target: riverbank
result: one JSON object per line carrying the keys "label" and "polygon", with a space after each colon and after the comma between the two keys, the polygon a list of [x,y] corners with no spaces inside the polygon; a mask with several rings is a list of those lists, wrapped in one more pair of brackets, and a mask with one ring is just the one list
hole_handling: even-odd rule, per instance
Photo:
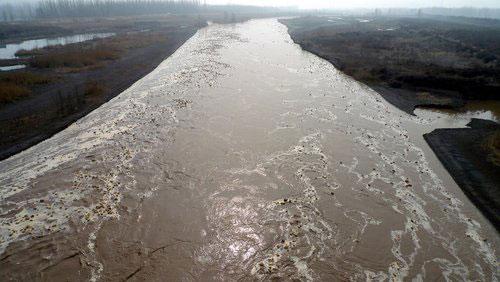
{"label": "riverbank", "polygon": [[[185,19],[172,17],[162,22],[158,21],[155,29],[141,32],[134,29],[120,31],[114,27],[108,32],[119,32],[116,36],[63,46],[50,47],[34,51],[39,53],[29,58],[21,58],[29,66],[23,70],[1,73],[0,76],[8,79],[13,76],[22,77],[28,76],[47,77],[51,79],[45,83],[26,86],[19,92],[23,97],[13,97],[11,101],[3,103],[0,108],[0,159],[4,159],[37,143],[53,135],[117,95],[148,73],[186,41],[203,25],[194,18]],[[18,80],[1,86],[14,87],[23,87]],[[10,89],[7,93],[15,93]]]}
{"label": "riverbank", "polygon": [[207,26],[207,20],[224,23],[244,21],[249,19],[250,15],[242,15],[229,19],[217,14],[200,16],[196,15],[177,15],[125,18],[100,19],[93,21],[85,19],[78,21],[41,22],[36,29],[36,23],[25,23],[23,28],[21,24],[3,25],[0,29],[7,35],[12,34],[6,31],[15,29],[31,31],[27,33],[20,33],[12,38],[32,39],[55,35],[59,36],[83,33],[97,33],[104,32],[116,35],[67,45],[60,45],[20,52],[24,56],[14,59],[0,61],[0,65],[25,64],[25,69],[0,73],[0,160],[7,158],[53,135],[125,90],[156,67],[174,52],[202,27]]}
{"label": "riverbank", "polygon": [[491,121],[476,119],[472,119],[467,128],[453,129],[437,129],[429,133],[424,135],[424,138],[457,183],[468,197],[483,213],[492,223],[498,231],[500,228],[500,215],[499,211],[500,203],[500,124]]}
{"label": "riverbank", "polygon": [[485,100],[500,99],[497,94],[500,90],[500,79],[497,75],[500,71],[500,51],[497,46],[500,41],[500,21],[476,19],[439,17],[419,18],[398,18],[387,17],[365,18],[325,16],[321,17],[304,17],[280,21],[287,26],[293,40],[305,50],[313,53],[329,61],[346,74],[368,85],[376,90],[389,102],[407,113],[412,114],[415,107],[461,108],[468,100]]}
{"label": "riverbank", "polygon": [[[413,115],[416,107],[462,109],[470,101],[498,100],[500,88],[500,51],[497,47],[500,42],[500,21],[459,18],[428,18],[424,19],[388,18],[374,18],[368,19],[329,17],[305,17],[280,21],[287,26],[291,38],[305,50],[315,54],[329,61],[338,69],[369,86],[376,91],[387,101],[401,110]],[[479,208],[498,230],[500,224],[498,208],[500,204],[500,162],[492,160],[491,156],[498,153],[499,133],[498,123],[473,119],[468,129],[438,129],[423,136],[445,167],[470,200]]]}

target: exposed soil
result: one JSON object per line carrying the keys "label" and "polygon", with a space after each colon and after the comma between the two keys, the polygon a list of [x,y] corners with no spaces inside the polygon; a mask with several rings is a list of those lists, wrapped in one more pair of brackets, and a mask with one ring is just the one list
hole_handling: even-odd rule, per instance
{"label": "exposed soil", "polygon": [[491,138],[500,131],[500,124],[490,121],[477,119],[474,119],[467,125],[471,128],[455,129],[436,129],[430,133],[423,135],[425,139],[452,176],[472,202],[489,218],[498,231],[500,227],[500,167],[492,161],[492,148],[486,145],[487,140]]}
{"label": "exposed soil", "polygon": [[411,115],[414,115],[415,108],[420,107],[443,108],[456,109],[465,106],[465,100],[457,96],[445,95],[437,95],[433,93],[425,92],[416,93],[413,91],[402,89],[397,89],[380,85],[373,85],[372,88],[378,92],[385,100],[402,110]]}

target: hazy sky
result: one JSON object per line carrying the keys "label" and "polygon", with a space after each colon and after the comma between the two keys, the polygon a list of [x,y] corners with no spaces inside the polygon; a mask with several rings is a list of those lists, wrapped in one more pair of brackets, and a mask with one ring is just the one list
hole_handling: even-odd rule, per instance
{"label": "hazy sky", "polygon": [[251,5],[284,6],[298,6],[302,8],[368,8],[381,7],[409,7],[413,8],[424,7],[433,7],[437,6],[442,7],[464,7],[464,6],[500,8],[500,0],[207,0],[207,3],[222,4],[246,4]]}
{"label": "hazy sky", "polygon": [[[207,0],[207,3],[220,4],[237,4],[254,5],[277,6],[298,6],[302,8],[373,8],[378,7],[382,8],[387,7],[409,7],[413,8],[424,7],[465,7],[481,7],[500,8],[500,0]],[[0,0],[0,4],[10,2],[10,3],[35,2],[38,0]]]}

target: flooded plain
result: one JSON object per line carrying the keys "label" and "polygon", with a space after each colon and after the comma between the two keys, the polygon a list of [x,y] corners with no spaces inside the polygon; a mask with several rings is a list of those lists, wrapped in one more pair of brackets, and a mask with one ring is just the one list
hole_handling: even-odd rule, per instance
{"label": "flooded plain", "polygon": [[80,34],[60,37],[29,40],[18,43],[15,43],[0,45],[0,59],[13,59],[17,58],[16,53],[22,50],[30,51],[35,49],[58,45],[64,45],[82,42],[90,40],[109,37],[116,35],[113,33],[90,33],[88,34]]}
{"label": "flooded plain", "polygon": [[[499,281],[498,255],[499,235],[463,194],[423,140],[422,134],[449,123],[437,114],[407,115],[387,103],[374,91],[344,75],[327,62],[307,52],[292,42],[285,27],[272,18],[233,25],[212,25],[200,31],[154,71],[112,100],[53,137],[0,163],[0,279],[59,280],[247,281],[277,279],[310,281],[367,280],[464,280]],[[469,121],[461,120],[455,126],[463,126]]]}

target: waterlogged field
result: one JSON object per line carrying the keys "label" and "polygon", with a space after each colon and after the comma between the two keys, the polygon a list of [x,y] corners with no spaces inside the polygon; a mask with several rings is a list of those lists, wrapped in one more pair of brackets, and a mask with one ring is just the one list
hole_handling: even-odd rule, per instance
{"label": "waterlogged field", "polygon": [[154,71],[120,95],[52,138],[0,163],[1,210],[0,227],[1,278],[92,280],[238,280],[297,279],[305,281],[366,280],[498,280],[498,234],[462,193],[426,145],[421,135],[442,124],[437,114],[409,116],[383,101],[374,91],[344,75],[327,62],[302,50],[292,42],[285,27],[272,18],[233,25],[212,25],[200,31]]}
{"label": "waterlogged field", "polygon": [[95,34],[82,34],[62,37],[41,39],[23,41],[23,42],[15,44],[7,44],[1,47],[0,48],[0,59],[14,59],[17,57],[16,53],[20,51],[29,51],[50,46],[60,45],[64,45],[82,42],[99,38],[104,38],[109,37],[115,35],[114,33],[97,33]]}

